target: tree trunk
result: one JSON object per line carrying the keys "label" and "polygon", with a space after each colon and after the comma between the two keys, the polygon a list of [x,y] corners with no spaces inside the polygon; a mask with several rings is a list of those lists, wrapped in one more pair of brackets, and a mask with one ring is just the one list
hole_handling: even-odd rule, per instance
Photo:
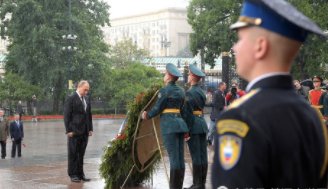
{"label": "tree trunk", "polygon": [[63,82],[62,77],[58,77],[56,82],[55,85],[54,91],[53,94],[53,112],[60,113],[59,107],[60,101],[62,95],[61,95],[63,91],[63,85],[64,87],[62,80]]}

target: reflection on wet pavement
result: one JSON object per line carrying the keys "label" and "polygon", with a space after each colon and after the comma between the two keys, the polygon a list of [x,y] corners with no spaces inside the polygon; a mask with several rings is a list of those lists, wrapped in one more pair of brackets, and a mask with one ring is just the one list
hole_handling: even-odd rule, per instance
{"label": "reflection on wet pavement", "polygon": [[[7,140],[7,155],[6,159],[0,159],[0,178],[1,188],[8,189],[97,189],[101,189],[105,187],[104,180],[99,177],[98,169],[103,149],[107,144],[107,142],[115,136],[119,128],[119,126],[123,120],[119,119],[113,120],[94,120],[94,136],[90,137],[85,156],[84,168],[86,176],[92,179],[91,182],[72,183],[67,175],[67,142],[64,128],[63,121],[47,121],[35,123],[29,122],[24,123],[25,138],[23,142],[26,146],[22,148],[22,158],[10,158],[11,142]],[[162,162],[159,168],[153,176],[152,180],[139,187],[132,189],[165,189],[169,188],[167,179],[164,170]],[[192,178],[190,168],[186,164],[186,171],[184,183],[185,187],[190,186],[192,182]],[[210,188],[209,173],[208,175],[206,188]]]}

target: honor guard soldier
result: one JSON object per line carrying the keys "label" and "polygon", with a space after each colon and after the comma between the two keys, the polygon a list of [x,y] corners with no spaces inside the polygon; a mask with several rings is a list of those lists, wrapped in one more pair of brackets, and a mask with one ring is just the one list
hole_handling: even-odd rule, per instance
{"label": "honor guard soldier", "polygon": [[189,65],[189,70],[188,83],[191,85],[189,89],[186,93],[186,100],[184,108],[184,117],[189,129],[190,138],[188,142],[189,149],[192,161],[192,165],[193,185],[188,189],[205,189],[206,178],[208,165],[207,152],[207,142],[206,138],[208,130],[206,122],[203,115],[203,111],[205,104],[206,100],[206,96],[201,88],[200,89],[199,82],[203,76],[205,78],[205,74],[193,64]]}
{"label": "honor guard soldier", "polygon": [[306,38],[307,34],[312,33],[325,36],[322,30],[313,22],[284,0],[245,0],[238,22],[232,25],[231,29],[237,30],[239,40],[233,47],[236,57],[237,74],[249,82],[246,95],[232,103],[225,112],[221,114],[216,124],[217,130],[215,141],[215,153],[212,171],[212,185],[213,189],[222,188],[327,188],[327,132],[319,117],[318,112],[314,109],[301,97],[294,92],[291,75],[289,74],[293,60]]}
{"label": "honor guard soldier", "polygon": [[184,90],[180,87],[176,85],[176,82],[182,75],[175,65],[170,63],[166,65],[166,70],[164,78],[165,87],[161,88],[158,94],[158,98],[155,104],[152,109],[148,112],[144,111],[142,115],[142,119],[149,119],[154,117],[160,113],[160,127],[164,145],[168,153],[170,164],[170,189],[182,189],[184,177],[185,170],[184,153],[184,134],[188,132],[188,128],[185,122],[181,116],[181,114],[185,99],[185,95]]}

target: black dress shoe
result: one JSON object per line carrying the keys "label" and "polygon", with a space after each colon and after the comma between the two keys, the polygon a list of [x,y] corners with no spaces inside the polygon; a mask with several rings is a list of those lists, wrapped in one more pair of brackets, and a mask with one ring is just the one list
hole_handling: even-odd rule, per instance
{"label": "black dress shoe", "polygon": [[74,182],[80,182],[82,180],[80,178],[76,177],[71,177],[71,181]]}
{"label": "black dress shoe", "polygon": [[83,176],[82,175],[81,180],[87,182],[91,181],[91,179],[89,178],[85,178],[87,177]]}

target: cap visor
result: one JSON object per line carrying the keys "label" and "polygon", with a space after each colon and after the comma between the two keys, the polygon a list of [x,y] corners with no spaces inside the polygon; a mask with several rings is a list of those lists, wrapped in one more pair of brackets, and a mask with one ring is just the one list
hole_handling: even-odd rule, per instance
{"label": "cap visor", "polygon": [[229,27],[231,30],[235,30],[243,27],[249,26],[251,24],[244,22],[239,21],[233,24]]}

